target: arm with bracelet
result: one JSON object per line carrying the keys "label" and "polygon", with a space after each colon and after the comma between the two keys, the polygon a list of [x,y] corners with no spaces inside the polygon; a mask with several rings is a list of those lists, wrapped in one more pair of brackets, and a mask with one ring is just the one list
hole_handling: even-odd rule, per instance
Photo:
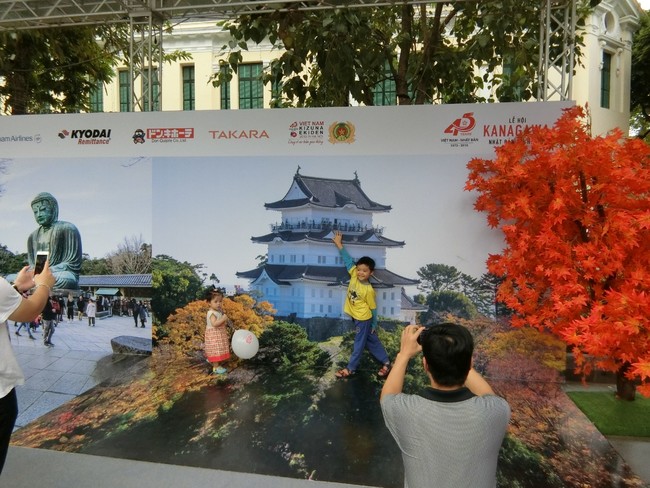
{"label": "arm with bracelet", "polygon": [[41,273],[34,275],[32,271],[26,266],[19,272],[13,285],[17,293],[23,293],[33,288],[32,294],[27,298],[23,298],[21,303],[17,309],[9,316],[9,319],[20,322],[28,322],[33,320],[40,314],[49,298],[52,287],[56,281],[49,267],[49,261],[47,261]]}

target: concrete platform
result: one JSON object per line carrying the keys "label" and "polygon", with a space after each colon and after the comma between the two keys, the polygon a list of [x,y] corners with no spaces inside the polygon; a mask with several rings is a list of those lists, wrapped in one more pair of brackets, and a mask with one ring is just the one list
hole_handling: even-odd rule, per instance
{"label": "concrete platform", "polygon": [[163,488],[167,487],[202,488],[207,486],[216,488],[365,488],[361,485],[354,485],[276,477],[199,468],[161,464],[36,449],[31,449],[11,446],[9,451],[5,468],[0,478],[0,486],[10,488],[33,488],[39,486],[50,488]]}

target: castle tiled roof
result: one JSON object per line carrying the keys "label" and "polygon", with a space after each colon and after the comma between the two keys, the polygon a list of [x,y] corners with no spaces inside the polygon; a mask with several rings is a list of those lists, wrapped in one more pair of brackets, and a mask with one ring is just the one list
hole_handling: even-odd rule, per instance
{"label": "castle tiled roof", "polygon": [[[319,231],[302,231],[298,232],[290,231],[284,231],[274,232],[261,236],[250,238],[254,243],[269,243],[278,238],[285,242],[309,241],[314,242],[324,242],[331,243],[331,236],[332,228]],[[405,245],[404,241],[397,241],[383,237],[371,229],[358,236],[344,234],[343,241],[346,244],[357,244],[366,246],[381,247],[400,247]]]}
{"label": "castle tiled roof", "polygon": [[404,288],[402,288],[401,293],[401,310],[427,311],[428,307],[427,306],[420,304],[416,302],[411,297],[407,296],[406,292]]}
{"label": "castle tiled roof", "polygon": [[[349,274],[344,266],[321,266],[299,265],[270,265],[269,264],[247,271],[237,273],[237,277],[254,280],[260,277],[264,271],[272,281],[278,284],[285,285],[289,285],[294,281],[299,281],[304,280],[325,283],[332,285],[346,285],[349,281]],[[374,288],[385,288],[397,286],[416,285],[419,281],[406,278],[396,274],[386,269],[375,269],[370,281]]]}
{"label": "castle tiled roof", "polygon": [[[266,209],[281,209],[301,207],[309,204],[315,206],[330,208],[341,208],[347,205],[353,205],[360,209],[379,212],[385,212],[391,209],[391,205],[382,205],[371,200],[361,188],[359,179],[346,180],[305,176],[296,172],[291,188],[284,198],[278,201],[265,204]],[[296,198],[297,193],[291,191],[296,185],[302,194],[301,198]],[[290,199],[288,198],[290,194],[294,196]]]}

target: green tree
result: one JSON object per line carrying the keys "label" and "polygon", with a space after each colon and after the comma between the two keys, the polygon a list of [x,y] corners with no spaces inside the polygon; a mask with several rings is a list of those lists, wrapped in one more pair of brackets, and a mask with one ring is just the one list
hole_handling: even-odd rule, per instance
{"label": "green tree", "polygon": [[294,398],[308,398],[315,393],[317,381],[331,365],[329,354],[320,348],[316,343],[309,341],[305,329],[298,325],[285,322],[274,322],[264,330],[259,339],[260,348],[259,352],[250,362],[266,372],[259,380],[264,384],[269,383],[273,385],[272,393],[265,393],[260,400],[275,406]]}
{"label": "green tree", "polygon": [[461,292],[455,291],[444,290],[430,293],[427,298],[427,304],[429,308],[426,312],[421,315],[421,321],[423,325],[428,325],[441,322],[449,315],[460,318],[467,319],[471,319],[476,317],[478,313],[476,307],[468,297]]}
{"label": "green tree", "polygon": [[[97,88],[97,84],[108,82],[113,78],[116,66],[121,60],[141,66],[144,61],[140,55],[133,59],[129,58],[130,31],[127,23],[40,29],[0,33],[0,75],[3,79],[0,89],[0,98],[3,102],[3,112],[12,114],[51,113],[69,113],[90,110],[90,93]],[[162,54],[165,61],[175,61],[191,58],[188,53],[179,51]]]}
{"label": "green tree", "polygon": [[152,285],[153,291],[152,310],[157,322],[164,324],[171,313],[193,301],[203,298],[205,287],[199,273],[203,266],[202,264],[194,265],[187,262],[181,262],[167,255],[159,255],[152,259]]}
{"label": "green tree", "polygon": [[82,261],[80,275],[106,275],[111,274],[110,266],[106,258],[90,258],[89,254],[84,253],[82,256]]}
{"label": "green tree", "polygon": [[0,95],[5,103],[3,108],[6,113],[17,114],[52,112],[75,112],[89,109],[89,94],[95,87],[97,82],[105,82],[110,80],[113,74],[113,66],[117,59],[116,53],[98,44],[95,36],[106,28],[84,27],[60,28],[0,33],[0,75],[5,81],[0,87]]}
{"label": "green tree", "polygon": [[[535,91],[534,81],[538,62],[538,38],[540,16],[538,3],[515,0],[485,0],[478,2],[443,2],[432,5],[401,5],[358,9],[342,7],[334,9],[277,11],[269,14],[243,15],[221,24],[230,32],[231,40],[224,50],[229,53],[227,65],[236,72],[249,42],[258,43],[268,40],[283,53],[272,61],[263,76],[263,81],[281,87],[284,100],[275,100],[274,105],[319,106],[348,106],[351,98],[366,105],[373,105],[373,96],[378,84],[387,78],[394,83],[398,104],[450,103],[485,101],[477,93],[478,88],[493,87],[498,100],[530,99]],[[229,80],[230,70],[222,70],[213,77],[216,85]],[[512,68],[507,76],[501,75],[504,64]],[[554,49],[562,40],[554,38],[551,42]]]}
{"label": "green tree", "polygon": [[429,292],[436,292],[448,290],[458,290],[460,285],[461,275],[460,271],[453,266],[442,264],[431,263],[420,268],[417,273],[421,281],[418,289]]}
{"label": "green tree", "polygon": [[634,37],[632,47],[631,101],[630,99],[630,106],[632,119],[631,124],[632,129],[638,134],[638,137],[650,142],[650,15],[646,12],[641,19],[641,25]]}
{"label": "green tree", "polygon": [[16,273],[27,264],[27,253],[15,254],[8,249],[6,245],[0,245],[0,275],[4,276],[10,274]]}

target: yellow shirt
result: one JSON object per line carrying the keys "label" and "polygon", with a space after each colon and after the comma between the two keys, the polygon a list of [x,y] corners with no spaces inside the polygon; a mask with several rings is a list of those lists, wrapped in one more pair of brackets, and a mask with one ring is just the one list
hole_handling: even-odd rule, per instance
{"label": "yellow shirt", "polygon": [[349,315],[354,319],[359,320],[368,320],[372,318],[372,310],[376,309],[375,291],[369,282],[362,282],[358,280],[356,272],[356,266],[352,266],[349,270],[350,277],[344,309],[344,312]]}

